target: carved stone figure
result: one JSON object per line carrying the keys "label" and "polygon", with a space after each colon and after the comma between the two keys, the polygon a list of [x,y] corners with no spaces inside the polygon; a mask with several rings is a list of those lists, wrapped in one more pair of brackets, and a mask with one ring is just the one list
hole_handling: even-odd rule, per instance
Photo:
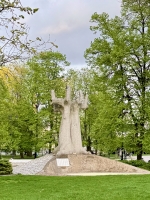
{"label": "carved stone figure", "polygon": [[62,113],[61,126],[60,124],[59,139],[58,145],[55,149],[53,153],[58,154],[56,155],[69,154],[87,154],[87,152],[82,146],[81,134],[80,125],[79,110],[82,109],[86,109],[87,107],[87,103],[88,99],[87,95],[84,97],[82,92],[80,91],[78,92],[78,96],[76,100],[72,100],[71,102],[71,91],[70,87],[67,87],[66,90],[66,95],[64,99],[55,97],[55,93],[53,89],[51,92],[52,100],[52,104],[56,105]]}

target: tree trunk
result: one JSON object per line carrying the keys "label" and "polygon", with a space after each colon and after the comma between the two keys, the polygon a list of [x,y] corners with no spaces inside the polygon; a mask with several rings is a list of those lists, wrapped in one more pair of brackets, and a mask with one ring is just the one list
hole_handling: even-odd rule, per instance
{"label": "tree trunk", "polygon": [[27,150],[27,155],[28,157],[32,157],[32,150],[28,151]]}
{"label": "tree trunk", "polygon": [[[138,149],[139,151],[137,152],[137,160],[142,160],[142,153],[144,152],[142,151],[142,144],[140,144],[140,147],[139,147],[139,144],[138,144],[138,147],[140,148]],[[140,149],[140,150],[139,149]]]}
{"label": "tree trunk", "polygon": [[123,160],[123,148],[121,151],[121,160]]}
{"label": "tree trunk", "polygon": [[98,153],[97,149],[95,149],[95,155],[99,154]]}
{"label": "tree trunk", "polygon": [[24,155],[23,152],[20,152],[20,155],[21,159],[24,159]]}
{"label": "tree trunk", "polygon": [[143,145],[142,144],[142,140],[140,143],[140,140],[137,144],[137,150],[138,148],[137,155],[137,160],[142,160],[142,153],[143,153],[142,149]]}
{"label": "tree trunk", "polygon": [[16,150],[13,150],[12,153],[12,157],[16,156]]}
{"label": "tree trunk", "polygon": [[51,143],[49,143],[49,153],[48,151],[49,155],[52,151],[51,150]]}
{"label": "tree trunk", "polygon": [[91,148],[91,144],[92,144],[90,136],[88,136],[87,143],[87,151],[91,152],[92,151]]}
{"label": "tree trunk", "polygon": [[34,153],[34,157],[36,160],[37,156],[37,152]]}
{"label": "tree trunk", "polygon": [[142,153],[138,153],[140,154],[137,154],[137,160],[142,160]]}

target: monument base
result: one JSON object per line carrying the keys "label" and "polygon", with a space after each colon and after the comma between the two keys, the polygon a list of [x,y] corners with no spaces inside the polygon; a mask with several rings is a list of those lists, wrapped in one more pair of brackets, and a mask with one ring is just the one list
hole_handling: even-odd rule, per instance
{"label": "monument base", "polygon": [[150,173],[149,171],[142,169],[126,164],[122,163],[118,161],[103,157],[95,155],[76,155],[71,154],[73,155],[63,155],[60,157],[58,157],[54,156],[46,165],[43,170],[39,173],[37,174],[41,175],[56,176],[63,175],[67,175],[73,173],[88,173],[95,172],[104,173],[108,172],[115,173],[143,173],[147,174]]}

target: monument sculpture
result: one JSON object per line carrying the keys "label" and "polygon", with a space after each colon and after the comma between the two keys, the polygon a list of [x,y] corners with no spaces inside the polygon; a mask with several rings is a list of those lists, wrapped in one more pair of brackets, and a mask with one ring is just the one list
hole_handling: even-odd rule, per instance
{"label": "monument sculpture", "polygon": [[85,154],[89,153],[82,147],[81,133],[80,124],[79,110],[82,109],[86,109],[88,106],[87,101],[88,103],[88,95],[84,96],[82,92],[83,91],[79,91],[76,99],[72,100],[71,99],[71,90],[69,86],[67,86],[66,89],[66,95],[64,99],[62,98],[56,98],[54,90],[51,91],[52,103],[54,105],[61,111],[62,115],[61,123],[59,133],[59,137],[58,146],[54,149],[53,153],[58,155],[71,154]]}
{"label": "monument sculpture", "polygon": [[130,166],[121,162],[104,157],[91,154],[85,150],[82,146],[81,133],[80,126],[79,109],[86,109],[88,105],[87,106],[88,97],[83,95],[82,91],[79,91],[76,99],[71,100],[71,91],[70,87],[66,87],[66,93],[65,98],[57,98],[53,89],[51,92],[52,100],[52,104],[56,106],[56,107],[62,114],[59,136],[59,142],[57,147],[55,148],[54,153],[55,154],[52,159],[50,159],[41,172],[37,174],[44,175],[71,175],[77,173],[87,173],[96,172],[103,173],[101,172],[119,173],[123,172],[128,174],[129,173],[143,173],[148,174],[150,172],[142,169],[138,169],[137,167]]}

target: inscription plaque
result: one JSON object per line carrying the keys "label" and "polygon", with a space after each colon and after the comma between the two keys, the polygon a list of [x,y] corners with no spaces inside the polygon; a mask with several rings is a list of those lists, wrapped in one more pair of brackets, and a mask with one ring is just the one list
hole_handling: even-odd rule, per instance
{"label": "inscription plaque", "polygon": [[69,159],[67,158],[62,158],[60,159],[61,158],[57,159],[56,158],[57,166],[62,166],[62,167],[66,166],[70,166],[69,161]]}

